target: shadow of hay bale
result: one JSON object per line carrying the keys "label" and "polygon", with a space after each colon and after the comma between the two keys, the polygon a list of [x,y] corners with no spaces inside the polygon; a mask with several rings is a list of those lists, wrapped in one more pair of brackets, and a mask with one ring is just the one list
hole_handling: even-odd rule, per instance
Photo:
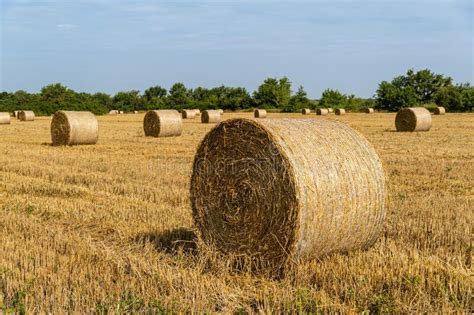
{"label": "shadow of hay bale", "polygon": [[151,242],[158,251],[164,251],[168,253],[175,253],[180,252],[190,254],[197,254],[197,237],[194,231],[190,229],[184,228],[176,228],[157,233],[150,232],[148,233],[141,233],[136,236],[135,241],[146,244]]}

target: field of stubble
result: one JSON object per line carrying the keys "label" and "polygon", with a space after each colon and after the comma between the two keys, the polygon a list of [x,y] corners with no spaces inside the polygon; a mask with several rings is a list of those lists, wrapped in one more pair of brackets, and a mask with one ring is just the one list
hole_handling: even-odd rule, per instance
{"label": "field of stubble", "polygon": [[[303,262],[295,273],[281,280],[273,280],[232,271],[225,261],[195,249],[189,194],[189,181],[194,153],[200,141],[213,126],[200,124],[198,119],[185,121],[183,136],[176,138],[144,138],[142,128],[143,114],[111,117],[98,117],[100,129],[99,144],[92,146],[50,147],[50,117],[39,118],[34,122],[12,121],[12,125],[0,126],[0,311],[100,313],[141,312],[151,313],[208,312],[326,312],[468,312],[472,304],[473,273],[471,244],[474,202],[474,114],[451,114],[433,117],[433,130],[422,133],[394,133],[394,114],[349,114],[343,117],[330,116],[316,119],[338,119],[361,131],[374,146],[384,162],[389,192],[386,221],[382,235],[372,249],[327,257],[321,261]],[[223,117],[251,117],[249,113],[227,114]],[[303,115],[270,114],[270,118],[288,116],[297,118]]]}

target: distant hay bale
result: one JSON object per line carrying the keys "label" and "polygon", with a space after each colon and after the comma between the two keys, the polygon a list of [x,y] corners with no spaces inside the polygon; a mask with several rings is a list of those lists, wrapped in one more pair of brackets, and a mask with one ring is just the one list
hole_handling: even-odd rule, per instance
{"label": "distant hay bale", "polygon": [[117,112],[120,114],[124,114],[124,111],[120,110]]}
{"label": "distant hay bale", "polygon": [[223,115],[221,114],[224,114],[224,110],[220,109],[217,109],[217,112],[218,110],[219,114]]}
{"label": "distant hay bale", "polygon": [[217,110],[204,110],[201,114],[201,122],[204,123],[216,123],[220,122],[221,118],[221,115],[219,111]]}
{"label": "distant hay bale", "polygon": [[266,110],[262,109],[255,109],[254,112],[254,117],[257,118],[265,118],[267,117],[267,113]]}
{"label": "distant hay bale", "polygon": [[337,108],[335,111],[335,115],[345,115],[346,113],[345,109],[341,108]]}
{"label": "distant hay bale", "polygon": [[374,109],[372,108],[366,108],[365,111],[365,113],[372,114],[370,113],[374,113]]}
{"label": "distant hay bale", "polygon": [[52,143],[54,146],[65,145],[72,145],[95,144],[97,143],[99,134],[98,129],[98,123],[94,114],[87,111],[57,111],[54,115],[51,124],[51,133]]}
{"label": "distant hay bale", "polygon": [[311,113],[311,110],[307,108],[303,109],[301,110],[303,111],[301,111],[303,115],[307,115]]}
{"label": "distant hay bale", "polygon": [[22,111],[24,110],[20,111],[18,115],[19,115],[19,120],[22,121],[34,121],[35,117],[35,115],[33,111]]}
{"label": "distant hay bale", "polygon": [[133,112],[134,114],[138,114],[139,112],[135,110]]}
{"label": "distant hay bale", "polygon": [[10,113],[6,112],[0,112],[0,125],[10,124],[11,122],[11,120]]}
{"label": "distant hay bale", "polygon": [[329,113],[328,109],[322,108],[320,108],[316,110],[316,114],[319,115],[327,115]]}
{"label": "distant hay bale", "polygon": [[416,131],[429,131],[432,125],[432,120],[430,112],[426,108],[422,107],[417,107],[413,108],[404,108],[400,109],[396,116],[395,120],[396,130],[399,131],[407,131],[411,132]]}
{"label": "distant hay bale", "polygon": [[19,112],[21,111],[13,111],[12,115],[13,114],[12,116],[16,118],[18,118]]}
{"label": "distant hay bale", "polygon": [[118,115],[119,113],[119,111],[117,110],[110,110],[109,113],[109,115]]}
{"label": "distant hay bale", "polygon": [[334,112],[333,108],[327,108],[328,112],[329,113],[333,113]]}
{"label": "distant hay bale", "polygon": [[196,116],[196,111],[194,110],[182,110],[182,118],[185,119],[194,119]]}
{"label": "distant hay bale", "polygon": [[436,107],[434,110],[434,115],[445,115],[446,111],[444,107]]}
{"label": "distant hay bale", "polygon": [[201,111],[198,109],[194,109],[195,112],[197,116],[201,115]]}
{"label": "distant hay bale", "polygon": [[382,229],[385,212],[385,180],[381,161],[371,144],[360,134],[344,124],[332,121],[313,119],[232,119],[223,122],[209,132],[202,141],[195,156],[190,188],[190,196],[194,221],[203,244],[235,257],[250,258],[258,268],[276,270],[300,259],[318,258],[334,252],[345,252],[370,246],[374,243]]}
{"label": "distant hay bale", "polygon": [[182,133],[182,120],[181,116],[179,112],[175,110],[150,110],[145,115],[143,124],[145,136],[159,137],[163,137],[180,136]]}

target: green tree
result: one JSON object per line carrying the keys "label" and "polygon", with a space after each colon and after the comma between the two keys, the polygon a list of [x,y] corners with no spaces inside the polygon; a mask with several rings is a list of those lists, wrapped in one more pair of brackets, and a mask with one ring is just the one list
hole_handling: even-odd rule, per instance
{"label": "green tree", "polygon": [[288,78],[284,77],[280,79],[272,78],[268,78],[259,86],[258,90],[254,92],[253,97],[254,102],[257,107],[266,107],[283,108],[287,107],[291,96],[291,83]]}
{"label": "green tree", "polygon": [[168,105],[173,108],[187,108],[191,105],[191,101],[192,99],[190,96],[192,95],[192,91],[190,91],[186,88],[184,84],[180,82],[176,82],[171,88],[167,100]]}
{"label": "green tree", "polygon": [[139,91],[135,90],[130,91],[126,91],[118,92],[113,98],[113,106],[115,109],[124,111],[143,110],[144,108],[143,103],[141,99]]}
{"label": "green tree", "polygon": [[299,86],[298,90],[295,94],[291,96],[287,106],[283,108],[283,112],[294,112],[300,110],[304,108],[309,108],[311,107],[311,103],[307,96],[307,94],[303,87],[304,86]]}
{"label": "green tree", "polygon": [[347,96],[339,92],[338,90],[326,89],[322,94],[318,104],[318,107],[325,108],[335,108],[339,107],[341,108],[345,108],[347,104]]}

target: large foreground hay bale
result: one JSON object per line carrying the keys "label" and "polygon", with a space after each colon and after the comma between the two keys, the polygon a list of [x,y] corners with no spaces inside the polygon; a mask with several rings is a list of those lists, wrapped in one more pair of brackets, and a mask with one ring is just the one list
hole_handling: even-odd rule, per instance
{"label": "large foreground hay bale", "polygon": [[311,113],[311,110],[307,108],[303,109],[301,110],[303,111],[301,111],[303,115],[307,115]]}
{"label": "large foreground hay bale", "polygon": [[220,122],[221,118],[221,115],[219,111],[217,110],[206,110],[201,113],[201,122],[204,123],[216,123]]}
{"label": "large foreground hay bale", "polygon": [[11,123],[11,120],[10,113],[6,112],[0,112],[0,125],[9,124]]}
{"label": "large foreground hay bale", "polygon": [[329,113],[333,113],[334,111],[334,109],[332,108],[327,108],[328,112]]}
{"label": "large foreground hay bale", "polygon": [[445,115],[446,111],[444,107],[436,107],[434,110],[434,115]]}
{"label": "large foreground hay bale", "polygon": [[19,116],[19,120],[22,121],[34,121],[35,117],[35,115],[33,111],[23,111],[23,110],[18,114]]}
{"label": "large foreground hay bale", "polygon": [[57,111],[54,115],[51,124],[51,132],[52,144],[56,146],[59,145],[69,145],[92,144],[96,144],[98,140],[98,123],[94,114],[87,111]]}
{"label": "large foreground hay bale", "polygon": [[257,118],[266,118],[267,114],[266,110],[262,109],[255,109],[254,112],[254,117]]}
{"label": "large foreground hay bale", "polygon": [[316,110],[316,114],[319,115],[327,115],[329,113],[328,109],[322,108],[320,108]]}
{"label": "large foreground hay bale", "polygon": [[146,113],[144,120],[144,130],[145,136],[161,137],[180,136],[182,133],[182,120],[181,116],[179,112],[175,110],[151,110]]}
{"label": "large foreground hay bale", "polygon": [[370,114],[374,113],[374,109],[372,108],[367,108],[363,111],[365,111],[365,113]]}
{"label": "large foreground hay bale", "polygon": [[251,259],[258,268],[279,268],[299,259],[317,258],[334,252],[345,252],[373,245],[381,230],[384,218],[385,185],[382,164],[375,150],[363,136],[344,124],[332,121],[312,119],[279,119],[265,120],[233,119],[221,123],[207,134],[198,149],[194,161],[190,190],[193,217],[203,243],[228,254]]}
{"label": "large foreground hay bale", "polygon": [[414,108],[404,108],[400,109],[396,116],[395,120],[396,130],[399,131],[407,131],[411,132],[416,131],[429,131],[432,125],[432,120],[430,112],[426,108],[420,107],[416,107]]}
{"label": "large foreground hay bale", "polygon": [[335,115],[345,115],[346,113],[345,109],[341,108],[337,108],[336,110],[335,108]]}
{"label": "large foreground hay bale", "polygon": [[194,119],[196,116],[196,112],[197,111],[189,109],[191,110],[182,110],[182,118],[185,119]]}

